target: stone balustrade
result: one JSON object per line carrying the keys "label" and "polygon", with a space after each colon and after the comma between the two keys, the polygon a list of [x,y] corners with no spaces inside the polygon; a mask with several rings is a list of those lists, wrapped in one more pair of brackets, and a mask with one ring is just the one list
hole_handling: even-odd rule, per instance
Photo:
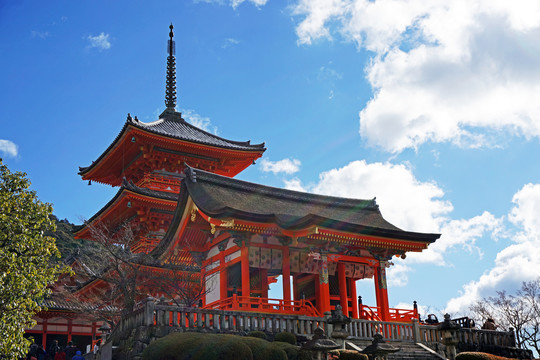
{"label": "stone balustrade", "polygon": [[[170,305],[164,302],[157,302],[150,300],[145,302],[134,312],[124,317],[115,328],[113,333],[127,331],[141,326],[152,327],[166,327],[181,328],[185,330],[203,330],[232,332],[241,331],[263,331],[276,333],[285,331],[300,335],[311,337],[317,327],[321,327],[327,334],[332,333],[332,325],[328,323],[328,317],[314,317],[301,315],[272,314],[226,310],[194,308]],[[385,341],[395,341],[417,343],[422,343],[428,346],[441,341],[442,336],[437,326],[420,324],[415,318],[411,323],[397,322],[388,322],[359,319],[352,319],[351,323],[345,326],[352,339],[371,340],[377,332],[381,334]],[[467,346],[477,345],[516,346],[513,330],[508,332],[471,329],[462,328],[457,330],[457,335],[460,344]]]}

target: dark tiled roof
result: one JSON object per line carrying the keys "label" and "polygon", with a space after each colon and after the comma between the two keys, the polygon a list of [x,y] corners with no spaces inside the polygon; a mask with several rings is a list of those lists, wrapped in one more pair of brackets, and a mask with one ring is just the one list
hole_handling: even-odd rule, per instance
{"label": "dark tiled roof", "polygon": [[431,243],[440,237],[440,234],[417,233],[401,230],[384,219],[375,200],[361,200],[319,195],[288,190],[260,185],[218,175],[189,167],[186,167],[186,178],[183,182],[177,208],[170,227],[162,242],[154,250],[154,255],[160,256],[165,250],[173,237],[187,202],[187,197],[190,196],[199,209],[207,215],[216,219],[228,219],[232,218],[259,223],[274,223],[284,229],[291,230],[305,229],[310,226],[316,226],[360,234]]}
{"label": "dark tiled roof", "polygon": [[126,121],[122,129],[110,146],[106,149],[100,157],[89,166],[85,167],[79,167],[79,174],[82,175],[88,171],[103,158],[121,137],[129,125],[139,129],[155,134],[199,144],[234,150],[262,152],[266,151],[264,143],[250,145],[250,141],[240,142],[225,139],[202,130],[186,122],[178,112],[172,113],[165,112],[160,115],[160,119],[150,123],[145,123],[129,116]]}
{"label": "dark tiled roof", "polygon": [[160,199],[173,201],[177,201],[179,195],[176,193],[154,190],[140,187],[136,186],[133,182],[124,180],[121,189],[123,188],[138,194]]}
{"label": "dark tiled roof", "polygon": [[198,128],[190,124],[180,117],[180,113],[165,115],[163,113],[159,120],[149,123],[145,123],[132,119],[127,121],[135,127],[151,132],[162,135],[192,142],[214,146],[239,150],[260,151],[264,150],[264,143],[251,145],[250,141],[240,142],[228,140],[212,134]]}
{"label": "dark tiled roof", "polygon": [[[37,303],[43,308],[45,308],[50,311],[58,310],[79,312],[80,311],[87,311],[96,310],[96,306],[95,304],[80,302],[79,301],[73,302],[67,300],[60,295],[51,295],[53,296],[43,299]],[[99,310],[112,311],[118,311],[118,309],[114,307],[110,306],[101,306]]]}

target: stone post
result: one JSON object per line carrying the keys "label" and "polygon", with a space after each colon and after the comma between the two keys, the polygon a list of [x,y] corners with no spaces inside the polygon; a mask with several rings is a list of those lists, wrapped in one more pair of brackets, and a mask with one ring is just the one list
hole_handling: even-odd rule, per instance
{"label": "stone post", "polygon": [[144,316],[144,325],[147,326],[153,326],[154,324],[154,317],[155,305],[154,300],[151,296],[146,299],[145,305]]}
{"label": "stone post", "polygon": [[413,338],[415,343],[422,342],[421,339],[420,332],[420,328],[418,319],[414,318],[413,320],[412,318],[413,336]]}

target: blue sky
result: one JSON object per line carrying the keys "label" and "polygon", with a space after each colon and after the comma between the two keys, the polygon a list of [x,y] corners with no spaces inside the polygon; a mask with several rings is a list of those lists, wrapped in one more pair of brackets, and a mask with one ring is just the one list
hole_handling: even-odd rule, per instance
{"label": "blue sky", "polygon": [[[511,291],[540,274],[540,168],[536,157],[540,149],[540,4],[535,1],[490,1],[336,0],[156,1],[151,4],[140,1],[62,1],[51,2],[2,0],[0,6],[0,155],[11,169],[27,172],[41,200],[53,203],[56,215],[76,223],[95,214],[117,190],[100,184],[89,186],[78,177],[78,166],[87,166],[100,155],[120,131],[128,112],[149,123],[164,109],[166,44],[170,22],[175,24],[178,95],[178,108],[190,122],[232,140],[265,141],[268,149],[263,158],[237,178],[279,187],[350,197],[376,198],[384,217],[405,230],[442,233],[441,239],[422,254],[412,254],[389,269],[390,304],[399,307],[417,300],[424,311],[465,314],[471,302],[502,289]],[[367,304],[374,304],[373,282],[368,280],[357,285]]]}

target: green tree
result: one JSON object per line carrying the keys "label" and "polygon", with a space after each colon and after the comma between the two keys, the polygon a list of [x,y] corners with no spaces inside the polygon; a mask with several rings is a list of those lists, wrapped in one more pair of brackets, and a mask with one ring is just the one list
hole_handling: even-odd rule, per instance
{"label": "green tree", "polygon": [[39,200],[35,192],[29,190],[30,182],[26,177],[25,173],[18,172],[12,173],[5,165],[0,157],[0,343],[0,356],[15,359],[24,356],[30,343],[23,337],[25,327],[31,327],[35,324],[32,318],[33,314],[41,310],[39,302],[50,293],[47,287],[55,282],[62,270],[60,265],[55,265],[49,258],[60,256],[53,238],[43,234],[48,231],[54,231],[54,224],[50,216],[52,212],[52,206]]}

